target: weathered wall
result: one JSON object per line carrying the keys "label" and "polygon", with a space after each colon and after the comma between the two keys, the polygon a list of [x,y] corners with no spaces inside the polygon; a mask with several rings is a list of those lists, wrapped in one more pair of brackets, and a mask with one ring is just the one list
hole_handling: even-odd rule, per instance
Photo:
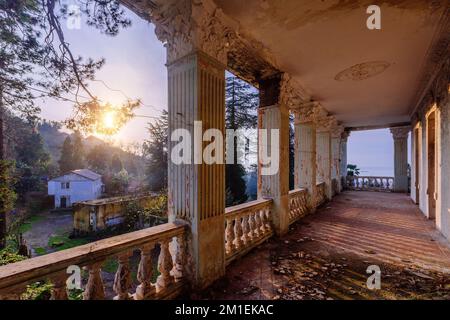
{"label": "weathered wall", "polygon": [[[73,226],[75,232],[93,232],[105,229],[106,227],[117,224],[123,221],[125,209],[130,202],[137,202],[138,205],[143,208],[149,208],[152,202],[153,196],[149,195],[136,198],[129,198],[119,201],[115,198],[108,198],[95,201],[87,201],[76,205],[74,209],[74,215]],[[90,221],[92,212],[92,218],[95,225],[91,225]],[[103,203],[98,203],[99,201],[103,201]]]}
{"label": "weathered wall", "polygon": [[[450,240],[450,130],[449,101],[450,67],[450,58],[448,58],[442,65],[417,111],[413,116],[413,124],[419,123],[420,128],[419,133],[419,151],[421,155],[419,164],[413,162],[412,172],[416,171],[414,166],[419,165],[419,207],[426,217],[435,219],[436,227]],[[435,184],[430,186],[429,183],[429,160],[430,152],[429,148],[430,130],[430,125],[429,116],[432,111],[435,115],[435,122],[436,150],[434,154],[436,158],[435,165]],[[430,208],[429,197],[434,197],[436,201],[435,217],[432,216]],[[434,194],[429,190],[435,188]]]}

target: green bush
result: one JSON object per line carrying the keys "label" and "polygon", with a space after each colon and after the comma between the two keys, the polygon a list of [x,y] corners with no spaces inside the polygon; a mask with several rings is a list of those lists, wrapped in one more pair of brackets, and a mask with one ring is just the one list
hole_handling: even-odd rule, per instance
{"label": "green bush", "polygon": [[39,282],[33,283],[27,286],[25,293],[21,296],[21,299],[26,300],[50,300],[53,286],[50,282],[45,282],[41,281]]}
{"label": "green bush", "polygon": [[8,264],[18,262],[27,259],[27,257],[20,255],[14,252],[8,248],[4,248],[6,249],[0,250],[0,266],[6,265]]}

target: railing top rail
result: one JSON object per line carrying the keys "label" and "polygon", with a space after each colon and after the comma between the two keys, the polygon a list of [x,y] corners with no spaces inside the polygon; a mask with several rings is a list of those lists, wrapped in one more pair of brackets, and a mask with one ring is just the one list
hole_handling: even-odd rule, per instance
{"label": "railing top rail", "polygon": [[64,271],[71,265],[85,266],[100,261],[128,250],[133,250],[151,242],[156,242],[161,239],[178,236],[184,232],[186,225],[178,221],[174,223],[168,223],[145,229],[97,241],[84,245],[64,250],[6,265],[0,267],[0,289],[31,282],[30,281],[44,279],[53,274]]}
{"label": "railing top rail", "polygon": [[225,208],[225,216],[231,217],[229,216],[234,215],[241,213],[250,209],[252,210],[266,206],[272,203],[272,199],[259,199],[257,200],[256,200],[241,204]]}
{"label": "railing top rail", "polygon": [[295,195],[295,194],[307,192],[307,189],[305,188],[299,188],[297,189],[291,190],[289,191],[289,195]]}

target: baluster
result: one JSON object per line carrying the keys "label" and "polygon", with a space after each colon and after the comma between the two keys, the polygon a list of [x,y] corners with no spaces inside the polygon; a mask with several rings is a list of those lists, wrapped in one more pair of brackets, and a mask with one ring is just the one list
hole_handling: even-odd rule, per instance
{"label": "baluster", "polygon": [[254,218],[255,216],[255,221],[256,231],[257,237],[262,237],[264,233],[262,229],[261,212],[261,211],[259,208],[255,213]]}
{"label": "baluster", "polygon": [[234,231],[235,236],[234,243],[235,248],[238,252],[243,246],[242,237],[243,234],[241,221],[242,217],[237,216],[235,220]]}
{"label": "baluster", "polygon": [[160,241],[160,245],[161,249],[158,261],[158,268],[160,275],[158,276],[156,284],[157,292],[160,292],[169,287],[174,281],[174,277],[170,273],[173,268],[173,260],[171,254],[169,250],[169,245],[170,239]]}
{"label": "baluster", "polygon": [[255,232],[255,222],[253,216],[253,212],[250,212],[248,215],[248,219],[250,230],[249,234],[251,241],[252,241],[256,240],[257,236],[257,234]]}
{"label": "baluster", "polygon": [[265,234],[269,233],[271,228],[270,229],[270,224],[268,214],[268,209],[265,207],[263,207],[261,212],[262,214],[262,220],[264,233],[263,231],[264,235]]}
{"label": "baluster", "polygon": [[65,271],[56,274],[51,277],[51,281],[53,285],[51,296],[51,300],[68,300],[68,297],[66,287],[66,282],[68,277],[66,272]]}
{"label": "baluster", "polygon": [[242,217],[242,226],[243,236],[242,238],[244,246],[247,246],[251,241],[250,237],[249,239],[250,226],[249,228],[248,216],[244,215]]}
{"label": "baluster", "polygon": [[175,257],[174,265],[172,269],[171,273],[174,277],[176,283],[180,281],[185,277],[185,273],[187,261],[187,256],[185,235],[183,233],[176,238],[176,242],[172,242],[172,248],[174,248],[172,256]]}
{"label": "baluster", "polygon": [[300,217],[302,213],[301,212],[301,195],[297,195],[295,199],[295,210],[296,210],[295,212],[296,218]]}
{"label": "baluster", "polygon": [[234,219],[227,218],[226,221],[226,230],[225,234],[226,240],[226,253],[229,254],[233,253],[234,251],[234,234],[233,221]]}
{"label": "baluster", "polygon": [[97,262],[93,264],[86,267],[89,272],[89,276],[87,284],[84,292],[83,293],[83,300],[101,300],[105,299],[105,291],[101,275],[101,268],[102,262]]}
{"label": "baluster", "polygon": [[118,260],[119,264],[115,277],[113,287],[114,292],[117,294],[114,298],[114,300],[128,300],[133,298],[129,292],[131,287],[132,283],[129,261],[131,254],[129,251],[118,256]]}
{"label": "baluster", "polygon": [[151,279],[153,272],[152,256],[151,255],[153,249],[156,244],[152,243],[142,247],[140,250],[141,252],[141,256],[139,265],[138,269],[137,278],[140,284],[136,289],[135,300],[144,300],[148,299],[153,296],[154,296],[155,292],[155,286],[151,283]]}

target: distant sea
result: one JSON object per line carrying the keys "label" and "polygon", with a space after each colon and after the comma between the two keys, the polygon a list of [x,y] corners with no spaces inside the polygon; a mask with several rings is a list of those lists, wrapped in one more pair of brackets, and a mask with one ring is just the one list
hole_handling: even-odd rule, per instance
{"label": "distant sea", "polygon": [[369,166],[361,166],[360,169],[360,175],[363,176],[380,176],[393,177],[394,175],[394,168],[392,167],[385,167],[379,166],[381,167]]}

